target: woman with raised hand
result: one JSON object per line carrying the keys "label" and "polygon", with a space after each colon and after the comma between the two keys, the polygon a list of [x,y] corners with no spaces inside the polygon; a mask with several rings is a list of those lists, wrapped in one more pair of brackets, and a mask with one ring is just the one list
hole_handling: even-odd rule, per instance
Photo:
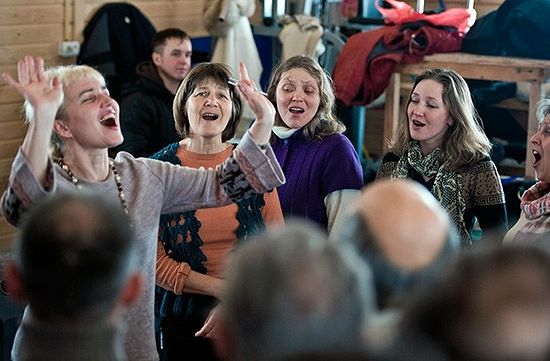
{"label": "woman with raised hand", "polygon": [[[226,206],[166,214],[160,217],[159,242],[157,249],[157,282],[155,315],[158,328],[157,333],[159,350],[162,360],[218,360],[209,336],[215,331],[216,320],[214,309],[218,302],[223,284],[223,270],[228,256],[240,241],[245,240],[266,226],[283,223],[283,218],[277,191],[261,194],[256,194]],[[231,70],[227,65],[216,63],[200,63],[193,68],[180,85],[174,100],[174,117],[177,131],[182,140],[167,146],[152,156],[152,158],[195,168],[206,167],[215,167],[231,156],[235,145],[229,142],[234,137],[242,115],[243,104],[237,89],[231,84]],[[209,314],[209,323],[203,331],[205,337],[195,336],[202,329]]]}
{"label": "woman with raised hand", "polygon": [[[5,219],[16,226],[24,211],[54,192],[65,191],[78,191],[81,187],[102,196],[120,200],[121,207],[128,213],[139,243],[139,256],[146,279],[142,298],[124,315],[127,322],[126,343],[126,357],[130,360],[158,360],[154,332],[154,306],[155,260],[157,243],[158,221],[161,214],[226,204],[256,192],[268,191],[284,182],[284,177],[268,143],[275,111],[271,103],[256,91],[243,64],[240,69],[239,90],[258,118],[229,158],[216,169],[194,169],[143,158],[134,159],[129,153],[120,152],[114,160],[109,158],[107,149],[121,143],[123,139],[119,125],[119,106],[109,95],[103,76],[92,67],[81,65],[58,66],[45,71],[43,58],[27,56],[18,62],[18,81],[14,80],[9,74],[3,74],[4,80],[24,97],[28,127],[23,143],[14,160],[8,186],[2,197],[2,211]],[[14,359],[17,359],[18,339],[29,336],[18,331],[13,351]],[[32,310],[27,309],[22,322],[33,322]]]}

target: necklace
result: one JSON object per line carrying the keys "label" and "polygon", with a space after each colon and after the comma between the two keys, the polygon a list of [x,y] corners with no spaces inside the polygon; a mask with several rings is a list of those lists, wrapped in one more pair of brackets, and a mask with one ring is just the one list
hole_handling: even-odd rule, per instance
{"label": "necklace", "polygon": [[[109,158],[109,165],[113,172],[121,205],[125,213],[128,214],[128,209],[122,185],[121,178],[119,174],[115,164],[113,160]],[[74,185],[78,190],[82,189],[82,185],[80,184],[78,179],[63,160],[64,159],[60,158],[55,161],[60,165],[60,166],[68,175]]]}

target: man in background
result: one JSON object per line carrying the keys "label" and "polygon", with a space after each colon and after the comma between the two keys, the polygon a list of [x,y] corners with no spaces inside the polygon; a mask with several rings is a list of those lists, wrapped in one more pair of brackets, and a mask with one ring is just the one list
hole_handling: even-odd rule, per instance
{"label": "man in background", "polygon": [[[334,241],[353,243],[371,267],[376,289],[378,312],[371,317],[366,338],[369,349],[373,352],[385,351],[392,347],[399,334],[403,308],[416,294],[429,289],[436,278],[447,266],[460,250],[460,241],[446,211],[426,188],[411,180],[394,180],[384,179],[372,183],[365,187],[357,201],[354,209],[340,235],[334,233]],[[404,340],[414,344],[415,350],[414,355],[419,360],[439,361],[443,358],[439,351],[427,340],[421,340],[415,334]],[[404,343],[402,348],[394,351],[388,359],[398,361],[403,355],[402,349],[410,350]]]}
{"label": "man in background", "polygon": [[124,328],[121,317],[124,310],[138,299],[142,285],[142,276],[138,269],[136,247],[128,217],[118,204],[113,204],[96,195],[81,193],[58,194],[31,209],[16,240],[13,260],[5,265],[4,274],[8,292],[16,300],[28,303],[21,324],[17,332],[12,351],[12,361],[40,360],[73,361],[98,360],[126,360],[124,349]]}
{"label": "man in background", "polygon": [[372,268],[377,294],[377,302],[380,310],[398,308],[403,304],[416,289],[427,287],[459,250],[460,245],[454,228],[451,224],[447,214],[431,193],[417,183],[409,180],[380,180],[365,187],[355,206],[355,211],[351,214],[346,227],[340,233],[333,236],[336,241],[350,241],[355,244]]}
{"label": "man in background", "polygon": [[136,71],[139,78],[136,83],[122,91],[121,112],[121,129],[124,136],[124,142],[116,148],[115,152],[122,150],[129,152],[136,157],[143,156],[147,157],[169,144],[181,140],[175,128],[172,110],[172,105],[175,94],[181,82],[191,68],[192,43],[189,37],[184,31],[174,28],[169,28],[157,32],[152,41],[152,49],[151,60],[138,64]]}

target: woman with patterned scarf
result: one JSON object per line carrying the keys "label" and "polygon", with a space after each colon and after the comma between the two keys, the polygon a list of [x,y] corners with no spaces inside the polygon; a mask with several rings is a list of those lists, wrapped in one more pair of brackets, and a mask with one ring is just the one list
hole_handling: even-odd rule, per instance
{"label": "woman with patterned scarf", "polygon": [[463,247],[473,246],[471,233],[476,217],[483,232],[483,238],[500,241],[507,230],[507,218],[503,188],[495,165],[490,158],[491,144],[484,132],[465,80],[455,71],[448,69],[431,69],[423,72],[417,77],[406,105],[406,115],[400,123],[394,136],[389,143],[389,151],[384,157],[377,175],[377,179],[389,177],[396,179],[403,178],[411,178],[426,186],[441,203],[448,212],[458,229]]}
{"label": "woman with patterned scarf", "polygon": [[[271,224],[284,223],[277,190],[264,194],[256,194],[228,206],[161,215],[157,251],[156,297],[155,314],[157,329],[157,344],[162,360],[217,360],[213,345],[208,338],[215,333],[216,318],[214,310],[223,284],[222,276],[225,259],[239,241],[247,239],[250,235],[264,227],[264,223]],[[152,158],[195,168],[214,168],[230,156],[235,145],[228,142],[234,137],[242,114],[243,104],[236,87],[227,83],[231,77],[231,71],[228,66],[218,63],[200,63],[189,72],[176,93],[173,109],[176,129],[183,140],[167,146],[152,156]],[[204,327],[201,333],[201,338],[195,334]]]}
{"label": "woman with patterned scarf", "polygon": [[[533,241],[550,231],[550,99],[545,99],[539,102],[536,115],[539,122],[539,126],[537,131],[531,138],[534,161],[533,165],[538,181],[532,186],[522,195],[520,204],[521,210],[520,218],[517,222],[506,235],[505,240],[510,241],[523,243]],[[549,155],[545,155],[548,151]]]}

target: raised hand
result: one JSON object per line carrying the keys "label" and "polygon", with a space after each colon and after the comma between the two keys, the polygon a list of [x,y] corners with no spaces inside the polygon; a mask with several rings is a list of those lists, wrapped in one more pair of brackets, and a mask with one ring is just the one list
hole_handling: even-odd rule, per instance
{"label": "raised hand", "polygon": [[31,171],[42,185],[46,184],[46,174],[48,167],[48,149],[56,113],[63,101],[63,89],[60,80],[55,77],[50,83],[44,74],[44,63],[43,59],[39,57],[26,56],[17,63],[18,81],[16,81],[7,73],[2,74],[3,79],[14,89],[22,95],[29,102],[33,109],[32,114],[32,119],[28,119],[30,123],[21,148],[22,153],[26,156]]}
{"label": "raised hand", "polygon": [[264,144],[268,142],[271,134],[271,130],[274,123],[275,115],[275,109],[273,105],[265,95],[257,89],[254,83],[249,77],[248,72],[244,63],[240,63],[239,70],[240,79],[238,83],[238,88],[241,95],[255,114],[256,118],[250,129],[250,132],[255,141],[259,144]]}
{"label": "raised hand", "polygon": [[32,106],[35,112],[39,112],[47,118],[52,118],[51,122],[63,100],[63,94],[62,85],[58,78],[54,78],[50,83],[46,78],[44,74],[44,60],[40,57],[26,56],[17,63],[18,81],[16,81],[7,73],[2,74],[2,78],[14,89],[22,95]]}

